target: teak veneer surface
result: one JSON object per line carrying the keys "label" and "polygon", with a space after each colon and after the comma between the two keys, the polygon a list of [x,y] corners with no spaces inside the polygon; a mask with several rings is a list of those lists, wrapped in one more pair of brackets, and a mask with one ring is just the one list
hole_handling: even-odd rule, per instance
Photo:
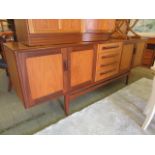
{"label": "teak veneer surface", "polygon": [[122,46],[122,42],[117,42],[115,43],[99,44],[98,47],[97,56],[96,73],[95,81],[103,80],[109,78],[114,75],[118,74],[119,70],[120,58],[121,58]]}
{"label": "teak veneer surface", "polygon": [[71,65],[71,87],[76,86],[76,85],[91,81],[92,81],[93,62],[94,51],[92,50],[83,50],[79,51],[75,51],[71,53],[71,59],[70,57],[71,62],[70,67]]}
{"label": "teak veneer surface", "polygon": [[115,19],[16,19],[15,22],[17,40],[22,43],[29,46],[48,45],[54,44],[73,43],[84,41],[96,41],[100,40],[104,41],[109,39],[110,38],[110,34],[114,31],[115,27]]}
{"label": "teak veneer surface", "polygon": [[63,73],[62,60],[62,56],[59,52],[59,54],[49,55],[43,56],[39,56],[31,57],[26,59],[26,64],[28,75],[28,77],[32,99],[34,99],[39,98],[43,96],[47,96],[48,94],[57,92],[63,90]]}
{"label": "teak veneer surface", "polygon": [[144,39],[134,39],[126,40],[114,39],[110,39],[112,40],[104,41],[99,41],[85,42],[81,42],[66,44],[57,44],[45,46],[27,46],[19,42],[11,42],[5,43],[5,46],[12,50],[12,51],[21,52],[25,51],[29,52],[29,50],[38,49],[56,48],[62,48],[74,46],[87,45],[93,44],[97,44],[110,43],[117,42],[121,41],[125,43],[134,43],[139,42]]}
{"label": "teak veneer surface", "polygon": [[120,71],[122,72],[130,69],[131,65],[131,61],[133,57],[133,55],[134,45],[132,44],[125,44],[127,45],[123,45],[122,56],[121,54],[122,60],[120,64]]}
{"label": "teak veneer surface", "polygon": [[[81,42],[66,44],[60,44],[44,46],[26,46],[21,43],[7,43],[4,45],[7,59],[9,65],[9,69],[12,81],[16,89],[17,93],[23,101],[26,108],[28,108],[44,101],[48,101],[53,98],[64,94],[65,103],[64,107],[67,115],[69,112],[69,108],[70,100],[75,97],[85,92],[87,92],[99,87],[119,78],[126,76],[126,83],[127,83],[130,70],[134,60],[137,60],[138,63],[141,63],[139,58],[135,57],[134,53],[134,49],[137,48],[136,51],[140,51],[140,55],[138,54],[139,57],[142,55],[144,46],[144,39],[132,39],[126,40],[114,39],[106,41]],[[13,60],[13,66],[11,66],[11,57]]]}

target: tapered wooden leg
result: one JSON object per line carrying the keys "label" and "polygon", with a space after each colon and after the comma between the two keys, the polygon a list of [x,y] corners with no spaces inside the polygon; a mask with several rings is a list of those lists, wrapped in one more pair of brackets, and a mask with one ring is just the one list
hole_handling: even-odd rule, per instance
{"label": "tapered wooden leg", "polygon": [[12,89],[12,83],[10,77],[8,77],[8,91],[10,92]]}
{"label": "tapered wooden leg", "polygon": [[68,117],[69,114],[69,110],[70,102],[70,96],[69,95],[65,95],[64,98],[64,107],[65,113]]}
{"label": "tapered wooden leg", "polygon": [[129,75],[127,75],[126,78],[125,84],[128,85],[129,81]]}
{"label": "tapered wooden leg", "polygon": [[8,78],[8,91],[10,92],[12,89],[12,84],[11,79],[7,68],[6,70],[6,74]]}

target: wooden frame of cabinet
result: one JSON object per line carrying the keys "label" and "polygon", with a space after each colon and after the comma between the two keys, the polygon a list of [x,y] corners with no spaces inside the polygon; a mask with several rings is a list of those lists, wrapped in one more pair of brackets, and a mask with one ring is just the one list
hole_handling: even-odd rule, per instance
{"label": "wooden frame of cabinet", "polygon": [[[69,113],[70,101],[78,96],[107,84],[120,78],[126,77],[125,83],[128,84],[128,79],[132,64],[136,64],[136,60],[140,63],[140,58],[136,59],[137,54],[142,56],[144,45],[144,40],[140,39],[122,40],[108,40],[114,30],[115,20],[111,19],[108,22],[112,24],[110,25],[104,23],[107,19],[104,20],[100,19],[75,19],[73,23],[73,19],[50,19],[44,20],[38,19],[36,23],[32,20],[25,19],[23,20],[15,20],[17,37],[20,43],[7,43],[4,48],[12,83],[18,95],[24,103],[25,108],[29,108],[44,101],[48,101],[55,97],[64,96],[64,109],[67,116]],[[96,78],[98,73],[103,75],[102,77]],[[108,63],[112,59],[114,64]],[[140,54],[138,52],[134,53],[136,50],[140,50]],[[103,67],[100,73],[101,66]],[[142,46],[138,45],[139,42]],[[100,62],[100,56],[102,59]],[[106,64],[102,62],[106,62]]]}
{"label": "wooden frame of cabinet", "polygon": [[[14,73],[11,71],[9,72],[13,75],[11,75],[13,78],[15,73],[15,75],[16,77],[12,79],[14,79],[13,84],[15,84],[14,87],[18,89],[15,90],[19,93],[17,93],[19,96],[24,102],[25,109],[26,108],[28,108],[37,104],[38,103],[49,100],[50,99],[59,96],[63,94],[63,87],[62,85],[62,90],[50,93],[44,96],[37,98],[32,99],[32,94],[30,86],[30,83],[28,75],[28,69],[26,65],[26,60],[29,58],[31,58],[45,56],[50,55],[61,54],[61,50],[59,49],[51,49],[37,50],[37,52],[34,50],[30,50],[29,52],[17,53],[12,57],[7,53],[9,52],[7,48],[6,47],[5,51],[8,61],[11,59],[16,59],[16,64],[14,61],[15,65],[14,68],[16,68],[16,70],[14,70]],[[8,62],[9,68],[12,68],[10,64]],[[63,72],[63,63],[62,65],[62,74]],[[17,81],[18,79],[18,86],[16,86]],[[62,81],[64,84],[63,78]]]}
{"label": "wooden frame of cabinet", "polygon": [[48,32],[51,30],[44,31],[44,32],[40,30],[40,33],[39,30],[35,31],[33,27],[32,22],[31,20],[21,19],[22,20],[17,19],[19,20],[15,20],[16,32],[18,41],[19,41],[26,45],[31,46],[47,45],[54,44],[58,44],[71,43],[80,42],[82,37],[81,33],[79,32],[73,32],[73,31],[69,33],[70,32],[63,32],[63,33],[57,30],[52,31],[52,29],[50,33]]}
{"label": "wooden frame of cabinet", "polygon": [[[119,40],[115,42],[99,43],[92,43],[70,44],[53,46],[41,47],[28,47],[21,44],[15,43],[7,43],[5,46],[5,52],[8,63],[9,69],[10,74],[13,85],[18,95],[23,101],[26,108],[28,108],[44,101],[47,101],[55,97],[59,96],[64,95],[64,103],[65,113],[69,115],[69,107],[70,101],[80,95],[105,85],[111,82],[120,78],[126,77],[126,85],[128,82],[128,77],[130,72],[131,66],[129,62],[127,68],[127,69],[114,74],[107,78],[97,81],[95,81],[96,71],[97,58],[97,54],[99,49],[99,45],[108,44],[104,47],[110,46],[108,47],[114,47],[111,45],[117,45],[122,46],[122,44]],[[40,91],[36,96],[31,91],[30,85],[34,83],[32,78],[32,83],[29,82],[30,78],[28,72],[31,72],[30,76],[36,77],[43,74],[38,71],[46,71],[46,67],[50,66],[57,66],[57,65],[52,64],[60,61],[62,62],[58,65],[59,67],[61,63],[62,67],[62,75],[58,73],[59,75],[55,79],[61,79],[62,84],[62,88],[55,92],[49,88],[46,90],[46,86],[42,89],[46,91]],[[84,58],[82,59],[80,66],[74,66],[73,71],[75,68],[80,71],[77,76],[80,76],[79,74],[84,74],[80,77],[84,77],[84,80],[81,78],[79,82],[75,81],[75,85],[71,85],[71,79],[73,80],[71,75],[76,72],[76,70],[71,74],[71,67],[75,64],[80,61],[80,57]],[[60,54],[62,59],[56,60],[54,63],[52,56],[56,55]],[[50,67],[52,70],[47,70],[47,74],[55,75],[54,70]],[[87,68],[87,73],[83,72],[84,70],[80,72],[82,66]],[[41,65],[40,70],[34,70],[41,61]],[[84,59],[88,57],[87,65],[85,65]],[[29,60],[31,66],[27,66],[26,60]],[[45,81],[46,84],[50,81],[49,77]],[[121,65],[122,56],[119,60]],[[35,80],[34,85],[37,85]],[[121,50],[121,46],[119,49]],[[39,85],[42,86],[42,84]]]}
{"label": "wooden frame of cabinet", "polygon": [[[16,21],[15,19],[16,32],[19,43],[20,42],[24,43],[25,45],[32,46],[47,45],[54,44],[75,43],[77,43],[83,41],[96,41],[100,40],[105,41],[103,40],[108,40],[114,28],[114,25],[115,21],[116,20],[112,19],[108,21],[108,19],[91,19],[89,20],[94,20],[94,22],[100,21],[100,26],[95,29],[99,29],[100,30],[89,31],[86,26],[86,19],[43,19],[17,19]],[[110,22],[111,20],[111,26],[102,23]],[[36,20],[36,24],[32,22]]]}
{"label": "wooden frame of cabinet", "polygon": [[106,85],[112,82],[122,78],[125,78],[125,83],[127,86],[128,82],[130,73],[130,71],[127,71],[127,72],[117,74],[106,80],[104,80],[97,82],[93,82],[92,84],[81,89],[78,89],[64,94],[64,107],[66,115],[68,115],[70,110],[69,107],[70,109],[70,101],[78,97],[79,96],[91,91],[92,91],[98,88]]}

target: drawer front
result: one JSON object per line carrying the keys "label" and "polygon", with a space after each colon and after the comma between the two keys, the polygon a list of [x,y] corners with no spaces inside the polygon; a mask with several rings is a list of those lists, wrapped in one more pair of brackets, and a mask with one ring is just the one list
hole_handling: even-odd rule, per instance
{"label": "drawer front", "polygon": [[103,79],[107,79],[112,76],[113,76],[118,73],[118,68],[116,67],[113,68],[106,71],[100,71],[96,73],[96,81],[103,80]]}
{"label": "drawer front", "polygon": [[109,53],[110,54],[114,52],[115,54],[115,52],[119,52],[122,48],[122,42],[117,42],[119,43],[113,43],[103,44],[99,44],[98,47],[98,53],[106,53],[104,54]]}
{"label": "drawer front", "polygon": [[144,60],[145,58],[147,59],[151,58],[149,59],[153,58],[154,52],[153,50],[147,49],[146,49],[144,53]]}
{"label": "drawer front", "polygon": [[120,53],[118,53],[114,55],[104,56],[102,54],[98,54],[97,67],[99,69],[104,66],[107,66],[115,64],[116,65],[119,61],[120,57]]}
{"label": "drawer front", "polygon": [[119,63],[115,62],[107,65],[102,64],[104,65],[101,64],[99,68],[98,66],[98,71],[96,72],[106,72],[110,70],[112,70],[116,68],[117,68],[117,64]]}
{"label": "drawer front", "polygon": [[146,65],[151,65],[152,64],[152,60],[148,58],[146,58],[143,60],[143,64]]}
{"label": "drawer front", "polygon": [[119,72],[119,67],[121,55],[122,49],[122,43],[113,43],[109,44],[102,44],[98,46],[97,58],[96,67],[96,74],[95,81],[103,80],[111,77],[112,76],[113,76]]}

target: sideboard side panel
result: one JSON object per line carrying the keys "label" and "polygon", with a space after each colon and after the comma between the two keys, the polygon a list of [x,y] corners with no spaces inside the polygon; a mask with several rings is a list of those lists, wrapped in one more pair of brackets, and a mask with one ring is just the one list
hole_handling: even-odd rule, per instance
{"label": "sideboard side panel", "polygon": [[18,96],[23,100],[23,96],[21,86],[19,75],[18,68],[17,60],[18,61],[16,56],[15,53],[14,53],[10,50],[8,48],[4,47],[5,49],[5,53],[8,66],[9,73],[11,78],[11,80],[13,87],[15,90]]}

